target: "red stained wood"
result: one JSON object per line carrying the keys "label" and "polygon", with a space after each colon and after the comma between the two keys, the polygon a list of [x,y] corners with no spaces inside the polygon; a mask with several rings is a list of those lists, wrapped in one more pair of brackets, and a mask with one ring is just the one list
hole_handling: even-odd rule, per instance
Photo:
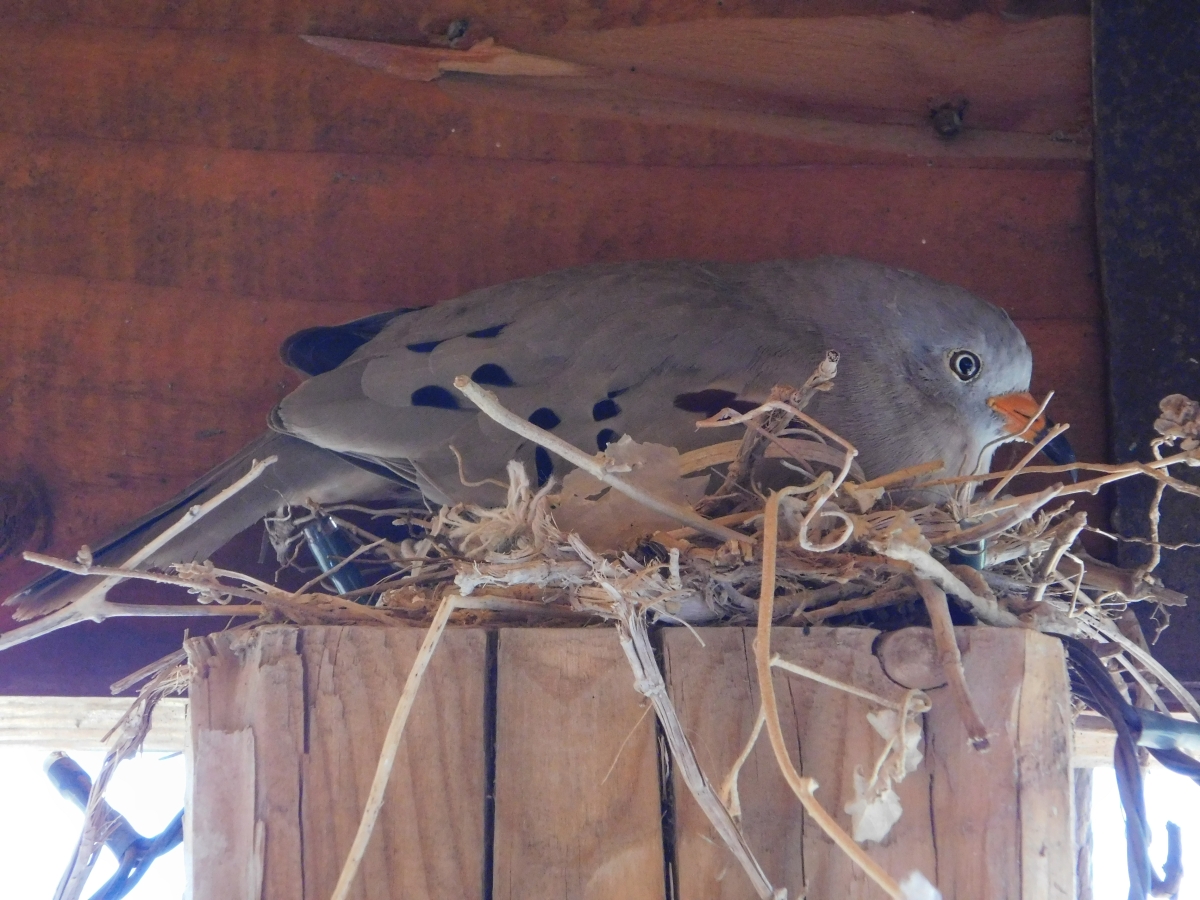
{"label": "red stained wood", "polygon": [[[640,28],[548,35],[521,48],[624,75],[629,106],[637,111],[636,96],[661,116],[667,111],[652,83],[637,87],[636,78],[664,77],[679,85],[720,85],[741,94],[713,98],[667,95],[672,103],[731,110],[730,128],[762,128],[788,121],[798,138],[856,149],[921,157],[1086,158],[1091,117],[1090,24],[1085,16],[1056,17],[1016,25],[980,13],[953,23],[921,16],[709,20]],[[931,108],[960,103],[968,129],[953,141],[937,138],[929,125]],[[571,79],[541,79],[541,90],[551,90]],[[593,79],[597,90],[604,90],[604,79]]]}
{"label": "red stained wood", "polygon": [[[525,38],[525,47],[606,67],[599,77],[524,79],[449,77],[436,86],[386,76],[285,35],[80,27],[14,27],[0,31],[0,82],[14,85],[0,113],[0,129],[30,135],[173,142],[261,150],[311,150],[399,155],[571,160],[666,165],[903,162],[958,166],[1080,166],[1090,151],[1082,130],[1089,117],[1088,29],[1085,17],[1062,17],[1014,25],[977,15],[956,23],[908,16],[866,20],[844,16],[833,19],[703,21],[677,25]],[[937,138],[928,122],[931,105],[968,99],[967,130],[952,142]],[[872,67],[862,65],[865,46],[880,47]],[[408,45],[412,54],[430,53],[426,47]]]}
{"label": "red stained wood", "polygon": [[603,260],[684,257],[744,260],[829,253],[854,254],[919,270],[969,287],[1021,317],[1094,316],[1097,304],[1090,226],[1091,179],[1081,172],[948,171],[881,167],[841,167],[692,169],[269,153],[149,145],[36,140],[0,137],[0,268],[250,295],[365,302],[381,307],[437,301],[478,286],[570,265]]}
{"label": "red stained wood", "polygon": [[359,0],[211,0],[142,0],[117,4],[107,0],[78,0],[69,4],[49,4],[35,0],[0,0],[0,20],[60,24],[72,23],[201,30],[328,34],[369,40],[418,41],[445,34],[448,23],[466,17],[480,33],[493,34],[511,43],[512,35],[661,24],[703,18],[728,18],[787,15],[792,16],[881,15],[915,11],[953,19],[980,10],[1022,18],[1088,12],[1088,0],[817,0],[797,0],[783,5],[776,0],[723,0],[719,5],[705,0],[622,0],[600,4],[583,0],[560,0],[551,4],[530,0],[402,0],[386,3],[370,3]]}
{"label": "red stained wood", "polygon": [[931,105],[969,99],[966,120],[982,128],[1033,133],[1076,132],[1090,126],[1090,22],[1086,16],[1066,16],[1015,24],[981,13],[954,22],[910,15],[885,17],[839,16],[817,19],[780,19],[700,20],[660,26],[558,34],[531,41],[525,49],[592,66],[738,87],[791,99],[822,118],[925,126]]}

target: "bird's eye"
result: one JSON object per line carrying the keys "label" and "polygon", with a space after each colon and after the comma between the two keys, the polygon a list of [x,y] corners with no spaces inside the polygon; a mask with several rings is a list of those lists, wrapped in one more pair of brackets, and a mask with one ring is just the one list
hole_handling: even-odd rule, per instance
{"label": "bird's eye", "polygon": [[949,367],[956,377],[965,382],[970,382],[978,376],[982,367],[981,361],[977,354],[968,350],[956,350],[949,355]]}

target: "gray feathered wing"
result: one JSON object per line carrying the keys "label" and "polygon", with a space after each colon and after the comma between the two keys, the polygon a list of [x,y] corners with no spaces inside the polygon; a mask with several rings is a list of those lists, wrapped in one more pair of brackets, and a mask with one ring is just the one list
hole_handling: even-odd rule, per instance
{"label": "gray feathered wing", "polygon": [[[491,388],[505,407],[588,452],[595,452],[611,437],[627,433],[639,440],[668,444],[684,450],[738,435],[695,429],[699,412],[680,407],[679,398],[708,390],[749,400],[761,399],[776,381],[804,381],[825,349],[817,329],[781,325],[772,312],[712,267],[683,263],[640,263],[570,270],[481,290],[395,320],[337,369],[308,381],[280,404],[272,426],[310,442],[387,466],[413,480],[433,501],[501,502],[504,493],[494,486],[464,487],[452,446],[462,455],[465,480],[501,479],[510,458],[541,468],[534,446],[490,421],[452,388],[454,377],[468,374]],[[561,475],[563,462],[550,460]]]}

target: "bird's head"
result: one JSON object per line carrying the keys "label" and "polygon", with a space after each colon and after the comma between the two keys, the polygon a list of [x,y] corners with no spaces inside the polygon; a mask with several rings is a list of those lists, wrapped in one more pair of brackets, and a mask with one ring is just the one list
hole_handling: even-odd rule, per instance
{"label": "bird's head", "polygon": [[[892,408],[901,416],[925,416],[928,420],[928,459],[940,451],[953,475],[987,470],[995,447],[1010,440],[1038,441],[1052,425],[1029,392],[1033,361],[1028,343],[1006,312],[964,289],[916,274],[847,259],[837,266],[839,287],[832,290],[836,297],[837,334],[846,335],[857,346],[847,347],[842,358],[861,360],[856,387],[896,398]],[[1069,445],[1061,435],[1043,450],[1056,462],[1075,461]],[[945,429],[950,422],[962,422],[962,446],[948,446]],[[920,435],[920,429],[904,428],[905,433]],[[919,397],[919,402],[903,402],[905,397]]]}

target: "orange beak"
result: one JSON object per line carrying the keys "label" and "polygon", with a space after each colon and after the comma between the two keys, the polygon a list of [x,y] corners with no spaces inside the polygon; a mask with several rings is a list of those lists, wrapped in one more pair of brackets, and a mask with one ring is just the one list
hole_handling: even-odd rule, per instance
{"label": "orange beak", "polygon": [[1015,392],[991,397],[987,401],[988,406],[1004,418],[1006,430],[1013,436],[1030,443],[1036,443],[1051,426],[1045,415],[1038,415],[1040,405],[1029,392]]}
{"label": "orange beak", "polygon": [[[1015,437],[1032,444],[1041,440],[1053,425],[1047,416],[1038,414],[1040,404],[1027,392],[1014,392],[991,397],[987,400],[988,406],[1004,418],[1006,430]],[[1072,464],[1077,460],[1065,434],[1059,434],[1041,450],[1053,462],[1060,465]],[[1072,480],[1076,477],[1075,472],[1071,472]]]}

